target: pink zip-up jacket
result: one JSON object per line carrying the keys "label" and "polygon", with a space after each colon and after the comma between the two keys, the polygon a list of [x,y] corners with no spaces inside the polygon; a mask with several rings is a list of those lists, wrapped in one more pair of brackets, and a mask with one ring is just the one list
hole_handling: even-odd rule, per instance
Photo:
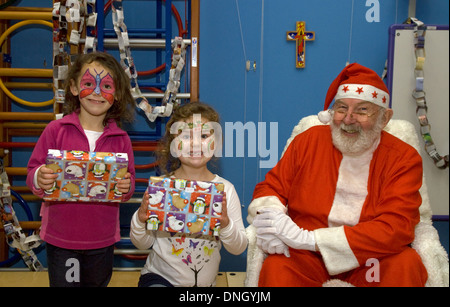
{"label": "pink zip-up jacket", "polygon": [[[69,249],[96,249],[109,246],[120,240],[119,209],[119,203],[83,202],[43,202],[41,208],[42,225],[40,235],[43,240],[58,247]],[[46,163],[48,149],[89,151],[89,143],[79,120],[77,110],[59,120],[55,120],[49,123],[38,140],[28,163],[27,184],[34,194],[42,198],[44,194],[44,190],[35,188],[33,181],[35,173],[40,166]],[[131,188],[127,194],[123,194],[122,201],[124,202],[130,199],[134,192],[135,184],[135,178],[134,157],[130,138],[127,133],[118,127],[114,120],[111,120],[105,128],[103,133],[97,141],[95,151],[100,152],[119,152],[128,154],[129,162],[128,170],[131,174]]]}

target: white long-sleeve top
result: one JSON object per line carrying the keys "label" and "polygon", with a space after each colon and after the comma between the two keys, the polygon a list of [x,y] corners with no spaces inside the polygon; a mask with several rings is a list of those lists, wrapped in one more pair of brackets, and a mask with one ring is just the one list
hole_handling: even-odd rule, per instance
{"label": "white long-sleeve top", "polygon": [[141,274],[155,273],[165,278],[174,286],[203,286],[207,287],[214,286],[221,258],[220,251],[222,244],[230,254],[238,255],[245,251],[248,243],[243,222],[240,201],[233,184],[217,175],[211,182],[223,182],[227,200],[227,210],[230,223],[219,231],[219,240],[211,236],[195,235],[181,233],[173,234],[167,232],[146,230],[146,224],[139,221],[137,212],[132,216],[130,235],[132,243],[139,249],[151,249]]}

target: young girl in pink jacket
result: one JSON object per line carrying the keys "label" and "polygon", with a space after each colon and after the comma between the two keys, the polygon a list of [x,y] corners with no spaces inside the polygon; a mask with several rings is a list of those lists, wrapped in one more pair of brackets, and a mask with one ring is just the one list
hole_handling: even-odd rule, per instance
{"label": "young girl in pink jacket", "polygon": [[[134,111],[134,101],[130,91],[129,79],[115,58],[105,53],[96,52],[80,55],[77,60],[71,67],[68,73],[65,90],[64,118],[50,122],[41,135],[34,149],[28,164],[27,186],[39,197],[44,197],[44,191],[52,188],[58,175],[51,169],[45,166],[48,149],[127,153],[129,161],[127,174],[117,183],[117,188],[122,194],[122,202],[129,200],[134,192],[135,178],[134,159],[131,141],[127,133],[120,128],[122,120],[132,121]],[[120,240],[119,217],[119,203],[99,202],[73,202],[53,201],[42,203],[41,211],[42,223],[40,236],[46,242],[48,267],[50,286],[107,286],[112,275],[114,243]]]}

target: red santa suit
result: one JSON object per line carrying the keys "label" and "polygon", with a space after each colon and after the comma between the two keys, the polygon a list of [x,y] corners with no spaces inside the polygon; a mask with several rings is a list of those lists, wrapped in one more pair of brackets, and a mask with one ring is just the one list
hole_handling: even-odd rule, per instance
{"label": "red santa suit", "polygon": [[425,285],[427,273],[417,253],[409,246],[414,238],[414,229],[419,220],[419,208],[421,201],[419,190],[422,183],[422,158],[414,148],[388,133],[383,131],[380,138],[370,149],[360,156],[345,156],[333,146],[330,126],[316,126],[298,135],[292,142],[279,162],[266,176],[265,180],[256,186],[252,203],[249,208],[249,217],[254,216],[258,209],[269,206],[279,207],[286,211],[286,205],[289,217],[300,227],[306,230],[313,231],[315,240],[320,252],[290,249],[290,258],[280,255],[269,255],[262,266],[259,286],[318,286],[332,278],[339,278],[356,286],[363,285],[398,286]]}

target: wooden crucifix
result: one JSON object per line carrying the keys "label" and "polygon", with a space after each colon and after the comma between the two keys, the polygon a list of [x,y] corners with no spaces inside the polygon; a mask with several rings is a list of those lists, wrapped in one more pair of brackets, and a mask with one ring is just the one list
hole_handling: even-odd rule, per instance
{"label": "wooden crucifix", "polygon": [[315,32],[311,31],[305,31],[306,26],[304,21],[297,21],[296,24],[296,31],[286,31],[286,39],[289,41],[296,41],[296,68],[305,68],[305,45],[306,41],[311,41],[315,40]]}

